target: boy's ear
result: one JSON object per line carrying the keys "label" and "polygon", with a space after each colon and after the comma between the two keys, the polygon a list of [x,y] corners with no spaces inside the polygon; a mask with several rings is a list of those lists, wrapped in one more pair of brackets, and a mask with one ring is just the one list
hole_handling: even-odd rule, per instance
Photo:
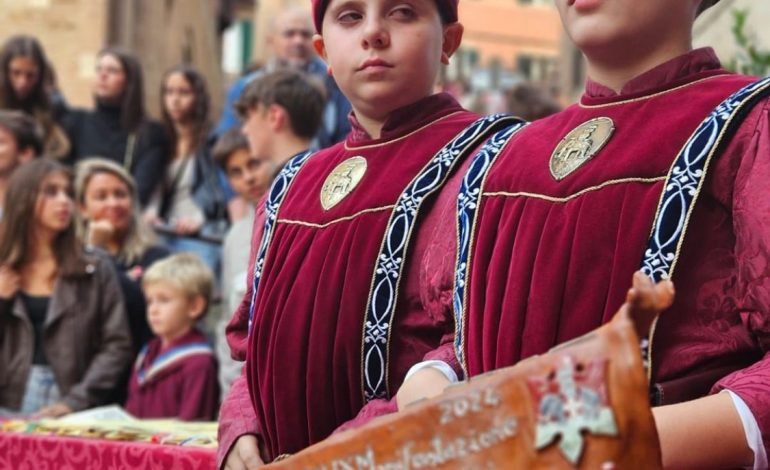
{"label": "boy's ear", "polygon": [[327,72],[329,76],[333,76],[331,66],[328,62],[327,54],[325,48],[325,43],[322,36],[319,34],[314,34],[312,42],[313,42],[313,46],[316,52],[327,64]]}
{"label": "boy's ear", "polygon": [[316,52],[323,60],[328,62],[327,56],[325,48],[325,44],[322,35],[315,33],[312,39],[313,46]]}
{"label": "boy's ear", "polygon": [[196,320],[200,318],[206,311],[207,305],[206,301],[202,295],[196,295],[191,298],[190,304],[190,309],[189,314],[190,318]]}
{"label": "boy's ear", "polygon": [[267,111],[268,115],[268,122],[270,126],[271,130],[275,131],[279,130],[285,126],[287,117],[287,114],[284,108],[279,105],[275,104],[271,104]]}
{"label": "boy's ear", "polygon": [[463,24],[456,22],[448,25],[444,26],[442,47],[441,62],[447,66],[449,63],[449,59],[457,50],[460,46],[464,30]]}

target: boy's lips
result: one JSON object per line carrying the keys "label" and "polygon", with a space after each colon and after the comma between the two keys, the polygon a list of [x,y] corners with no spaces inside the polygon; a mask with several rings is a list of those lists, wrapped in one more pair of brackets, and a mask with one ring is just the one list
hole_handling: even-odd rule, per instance
{"label": "boy's lips", "polygon": [[356,71],[361,71],[368,68],[392,68],[393,65],[379,58],[369,58],[362,63]]}
{"label": "boy's lips", "polygon": [[603,2],[603,0],[568,0],[568,6],[573,7],[579,11],[589,11],[595,9],[600,6]]}

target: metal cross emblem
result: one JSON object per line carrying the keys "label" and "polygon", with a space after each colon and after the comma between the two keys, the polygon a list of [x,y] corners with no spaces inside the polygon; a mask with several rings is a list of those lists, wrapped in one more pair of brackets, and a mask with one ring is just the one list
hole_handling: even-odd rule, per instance
{"label": "metal cross emblem", "polygon": [[324,210],[329,210],[343,200],[359,183],[363,177],[367,169],[367,163],[366,159],[360,156],[355,156],[344,161],[335,167],[327,177],[321,189],[320,198],[321,204]]}
{"label": "metal cross emblem", "polygon": [[563,455],[571,464],[576,465],[582,454],[584,446],[584,431],[597,435],[617,436],[618,432],[613,413],[608,401],[605,377],[606,360],[590,362],[581,369],[576,366],[574,360],[569,356],[563,356],[561,364],[553,377],[540,377],[528,379],[529,387],[537,404],[538,417],[535,440],[536,449],[541,450],[551,444],[557,437],[561,436],[559,446]]}

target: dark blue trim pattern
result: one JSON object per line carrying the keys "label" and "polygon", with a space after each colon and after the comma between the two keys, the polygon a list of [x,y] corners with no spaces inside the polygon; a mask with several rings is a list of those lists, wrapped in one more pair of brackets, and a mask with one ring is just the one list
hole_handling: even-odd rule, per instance
{"label": "dark blue trim pattern", "polygon": [[[669,174],[658,206],[650,237],[641,262],[641,271],[657,283],[673,276],[689,223],[706,175],[713,159],[718,158],[754,105],[770,95],[770,76],[751,84],[734,93],[714,109],[699,126],[679,153]],[[640,338],[642,358],[650,380],[652,371],[651,367],[653,340],[657,320],[653,322],[648,338]]]}
{"label": "dark blue trim pattern", "polygon": [[279,209],[295,176],[313,153],[309,150],[298,154],[291,158],[277,176],[271,186],[269,194],[265,204],[265,222],[263,234],[257,254],[254,269],[251,300],[250,301],[248,331],[251,336],[253,318],[259,285],[268,249],[272,238]]}
{"label": "dark blue trim pattern", "polygon": [[467,375],[464,353],[464,314],[469,264],[472,252],[472,237],[482,192],[482,188],[488,173],[500,152],[510,139],[528,124],[524,121],[516,120],[512,125],[496,133],[489,139],[475,156],[461,184],[457,205],[458,251],[455,269],[455,274],[453,294],[453,303],[455,322],[455,340],[454,344],[456,357]]}
{"label": "dark blue trim pattern", "polygon": [[389,397],[388,372],[389,350],[391,327],[396,308],[399,286],[413,230],[424,200],[443,186],[454,168],[468,153],[473,151],[488,135],[518,120],[506,115],[492,115],[477,120],[441,149],[411,182],[400,196],[390,217],[375,267],[363,329],[363,355],[362,372],[364,401]]}
{"label": "dark blue trim pattern", "polygon": [[753,105],[770,94],[770,77],[753,83],[736,92],[716,107],[694,132],[677,157],[666,182],[664,191],[660,200],[650,238],[641,263],[641,270],[655,282],[668,279],[673,275],[684,238],[685,233],[711,161],[720,154]]}

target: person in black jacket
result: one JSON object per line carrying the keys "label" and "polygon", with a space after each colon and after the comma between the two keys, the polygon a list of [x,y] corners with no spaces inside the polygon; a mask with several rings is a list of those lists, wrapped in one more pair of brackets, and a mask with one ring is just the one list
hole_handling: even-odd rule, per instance
{"label": "person in black jacket", "polygon": [[98,53],[94,91],[96,107],[93,111],[77,110],[68,111],[62,119],[62,123],[70,139],[72,146],[69,162],[74,163],[89,157],[102,157],[116,162],[128,170],[135,179],[140,203],[145,206],[160,181],[166,166],[167,140],[161,124],[146,118],[144,103],[142,69],[137,59],[130,54],[118,48],[107,48]]}
{"label": "person in black jacket", "polygon": [[199,255],[215,272],[219,272],[218,266],[221,255],[220,244],[228,225],[226,205],[218,179],[218,170],[211,156],[210,149],[212,142],[209,121],[209,95],[205,80],[197,70],[185,65],[180,65],[169,70],[162,79],[161,93],[162,122],[171,142],[169,164],[145,214],[145,218],[164,233],[167,245],[175,251],[192,251]]}

